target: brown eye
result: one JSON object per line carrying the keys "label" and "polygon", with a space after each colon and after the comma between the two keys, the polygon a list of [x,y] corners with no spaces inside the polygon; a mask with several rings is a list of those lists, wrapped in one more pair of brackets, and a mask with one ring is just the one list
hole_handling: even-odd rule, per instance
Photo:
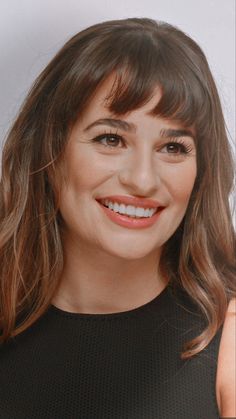
{"label": "brown eye", "polygon": [[122,141],[122,137],[119,136],[115,134],[104,134],[99,136],[93,139],[93,142],[100,143],[100,144],[105,146],[106,147],[117,148],[117,147]]}
{"label": "brown eye", "polygon": [[172,153],[177,154],[182,153],[186,153],[186,149],[184,145],[183,144],[175,143],[171,143],[167,144],[166,148],[168,153]]}
{"label": "brown eye", "polygon": [[161,151],[168,154],[177,155],[186,155],[192,151],[192,146],[186,144],[181,142],[170,142],[163,146],[161,150]]}

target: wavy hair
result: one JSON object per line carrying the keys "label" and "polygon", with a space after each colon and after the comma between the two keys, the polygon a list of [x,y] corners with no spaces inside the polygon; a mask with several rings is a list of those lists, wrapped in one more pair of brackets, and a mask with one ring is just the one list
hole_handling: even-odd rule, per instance
{"label": "wavy hair", "polygon": [[121,115],[140,107],[149,101],[157,84],[162,90],[162,98],[153,110],[153,114],[182,122],[186,127],[194,126],[196,134],[197,162],[197,177],[185,216],[177,230],[165,245],[161,258],[161,265],[173,283],[179,284],[195,302],[207,320],[206,328],[190,342],[186,342],[182,358],[189,358],[204,349],[223,323],[229,301],[236,293],[235,277],[236,273],[235,259],[236,243],[229,202],[229,196],[233,189],[234,179],[233,161],[218,93],[204,53],[194,41],[179,29],[166,23],[144,18],[130,18],[100,23],[86,29],[77,34],[66,43],[35,81],[10,131],[3,150],[0,192],[0,315],[1,341],[3,342],[27,329],[47,310],[57,289],[64,264],[59,205],[64,153],[71,127],[82,114],[100,86],[111,74],[115,74],[115,82],[109,95],[109,109],[117,115]]}

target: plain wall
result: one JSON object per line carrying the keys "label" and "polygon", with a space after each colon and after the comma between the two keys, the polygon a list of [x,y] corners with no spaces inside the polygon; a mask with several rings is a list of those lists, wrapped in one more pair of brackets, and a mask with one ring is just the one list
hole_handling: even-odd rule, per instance
{"label": "plain wall", "polygon": [[149,17],[159,20],[163,20],[178,26],[196,40],[206,53],[209,63],[216,80],[219,91],[230,136],[234,142],[235,134],[235,0],[141,0],[122,0],[116,1],[98,0],[0,0],[0,126],[0,146],[32,82],[66,40],[81,29],[98,22],[115,18],[138,17]]}

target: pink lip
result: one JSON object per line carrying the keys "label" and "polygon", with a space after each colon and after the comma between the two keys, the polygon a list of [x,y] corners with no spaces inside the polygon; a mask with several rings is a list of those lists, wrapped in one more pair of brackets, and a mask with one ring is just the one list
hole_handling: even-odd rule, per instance
{"label": "pink lip", "polygon": [[128,216],[117,213],[114,211],[106,207],[99,202],[98,202],[104,212],[109,219],[115,223],[119,225],[127,228],[134,229],[146,228],[151,226],[157,221],[161,214],[164,207],[161,207],[152,217],[144,218],[132,218]]}
{"label": "pink lip", "polygon": [[149,208],[153,208],[164,207],[159,202],[148,198],[138,198],[130,196],[123,195],[115,195],[111,196],[103,197],[96,200],[100,202],[107,199],[107,200],[118,203],[119,204],[132,205],[136,207]]}

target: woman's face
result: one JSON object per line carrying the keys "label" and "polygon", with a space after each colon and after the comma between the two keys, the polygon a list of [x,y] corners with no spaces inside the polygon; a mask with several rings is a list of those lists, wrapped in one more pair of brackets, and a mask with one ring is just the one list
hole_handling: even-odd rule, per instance
{"label": "woman's face", "polygon": [[[121,116],[112,115],[108,109],[106,99],[113,82],[108,79],[97,92],[84,114],[73,127],[66,150],[65,176],[66,182],[62,185],[60,211],[65,224],[65,239],[90,249],[126,259],[135,259],[144,257],[154,252],[160,252],[163,245],[173,234],[183,219],[193,187],[196,175],[196,151],[192,133],[176,122],[151,115],[151,111],[162,96],[158,87],[153,97],[145,106]],[[137,214],[142,218],[132,218],[127,215],[120,215],[117,211],[125,212],[128,204],[145,209],[155,207],[152,212],[158,210],[152,217],[144,218],[142,210]],[[137,197],[141,200],[133,203],[132,197]],[[106,205],[110,205],[110,209],[103,206],[106,197]],[[154,202],[144,202],[147,198]],[[130,202],[125,198],[131,198]]]}

